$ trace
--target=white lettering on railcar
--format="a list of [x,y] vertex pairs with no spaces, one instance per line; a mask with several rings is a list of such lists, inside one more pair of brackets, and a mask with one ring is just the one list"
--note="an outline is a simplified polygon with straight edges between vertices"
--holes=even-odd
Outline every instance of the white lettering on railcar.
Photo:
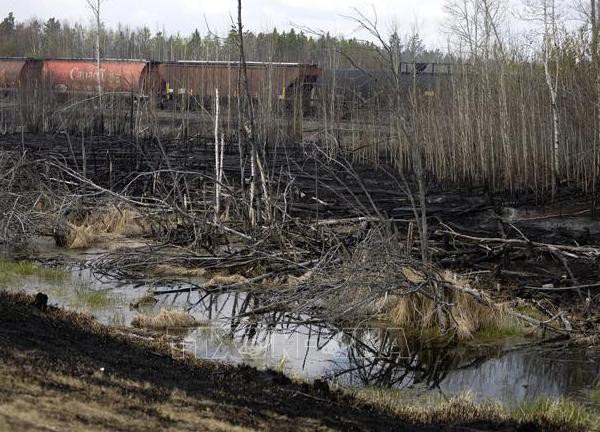
[[[77,66],[71,69],[69,76],[72,81],[87,80],[98,79],[98,70],[90,71],[80,70]],[[100,69],[100,78],[103,82],[105,74],[105,69]]]

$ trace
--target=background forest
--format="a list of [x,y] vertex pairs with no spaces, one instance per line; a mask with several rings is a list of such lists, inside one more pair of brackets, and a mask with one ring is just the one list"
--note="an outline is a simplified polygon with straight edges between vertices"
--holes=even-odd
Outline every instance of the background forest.
[[[134,28],[120,25],[116,28],[103,28],[101,35],[101,55],[105,58],[131,58],[150,59],[158,61],[195,60],[217,61],[222,60],[237,60],[239,56],[236,31],[232,30],[223,38],[210,33],[203,36],[197,29],[190,35],[172,34],[152,31],[148,27]],[[269,33],[246,31],[244,37],[247,61],[262,61],[316,63],[325,68],[332,67],[331,52],[342,52],[346,55],[336,67],[351,67],[350,57],[356,61],[358,66],[367,66],[373,59],[374,43],[359,40],[355,38],[347,39],[326,34],[312,35],[292,29],[288,31],[273,30]],[[20,21],[10,12],[0,23],[0,56],[31,57],[68,57],[83,58],[95,56],[96,30],[94,26],[66,22],[51,18],[44,22],[35,19]],[[443,62],[447,57],[439,50],[424,50],[419,54],[422,62]],[[403,54],[410,61],[410,54],[406,50]],[[400,39],[397,32],[391,39]]]

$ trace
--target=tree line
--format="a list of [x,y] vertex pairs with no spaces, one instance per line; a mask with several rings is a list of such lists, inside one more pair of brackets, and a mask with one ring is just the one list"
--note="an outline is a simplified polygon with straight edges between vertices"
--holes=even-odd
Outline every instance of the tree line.
[[[222,37],[210,32],[203,34],[197,29],[187,35],[168,33],[164,31],[153,31],[146,27],[133,28],[123,25],[110,28],[102,24],[100,51],[103,58],[136,58],[160,61],[194,60],[220,61],[237,60],[239,56],[236,30],[232,29]],[[327,67],[349,68],[355,66],[368,67],[372,64],[375,48],[374,43],[353,38],[345,38],[326,34],[310,34],[292,29],[281,32],[275,28],[269,32],[244,31],[247,61],[262,61],[315,63]],[[25,57],[61,57],[92,58],[96,55],[95,27],[51,18],[44,22],[34,19],[19,22],[11,11],[0,23],[0,56]],[[445,55],[438,50],[426,50],[421,55],[422,61],[444,61]],[[390,36],[392,40],[401,39],[397,33]],[[341,57],[335,53],[344,53]]]

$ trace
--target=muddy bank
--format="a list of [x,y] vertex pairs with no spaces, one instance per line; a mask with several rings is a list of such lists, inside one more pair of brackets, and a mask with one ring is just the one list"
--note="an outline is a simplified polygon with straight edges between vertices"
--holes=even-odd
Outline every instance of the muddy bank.
[[[175,358],[167,343],[133,336],[99,324],[89,317],[52,308],[44,312],[32,307],[33,297],[0,292],[0,342],[3,348],[0,352],[0,430],[122,430],[126,431],[147,430],[404,430],[408,431],[459,430],[540,430],[539,425],[493,424],[479,420],[462,425],[413,426],[407,420],[353,398],[345,393],[328,390],[326,386],[295,383],[275,372],[263,372],[247,367],[233,367],[204,362],[187,357]],[[545,430],[565,430],[550,427]]]

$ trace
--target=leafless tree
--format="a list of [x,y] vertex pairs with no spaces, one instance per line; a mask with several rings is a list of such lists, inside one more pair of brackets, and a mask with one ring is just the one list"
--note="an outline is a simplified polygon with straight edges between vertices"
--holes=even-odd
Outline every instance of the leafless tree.
[[97,73],[97,81],[99,102],[100,110],[102,110],[103,104],[102,75],[101,77],[101,65],[100,61],[101,57],[100,47],[101,31],[101,7],[105,0],[86,0],[88,6],[91,10],[94,16],[96,23],[96,51]]
[[525,0],[526,12],[526,19],[541,23],[542,27],[542,57],[545,79],[550,98],[552,117],[553,132],[552,137],[552,192],[554,197],[557,190],[558,177],[560,174],[560,161],[559,156],[561,136],[560,135],[560,118],[558,106],[559,62],[558,58],[560,42],[559,25],[561,18],[557,5],[556,0]]
[[417,42],[418,36],[415,32],[411,38],[413,70],[413,81],[412,92],[408,109],[402,108],[405,103],[402,99],[402,90],[401,69],[397,67],[399,63],[397,59],[398,49],[394,41],[396,37],[387,38],[381,31],[376,11],[373,9],[373,17],[369,17],[358,9],[354,9],[355,15],[347,17],[370,34],[379,44],[379,54],[382,61],[382,66],[390,72],[391,79],[390,110],[393,114],[394,121],[399,133],[408,143],[412,157],[411,160],[418,187],[418,198],[414,197],[411,189],[403,176],[404,189],[412,202],[420,238],[422,261],[429,262],[428,245],[427,202],[427,190],[424,165],[424,153],[423,148],[420,144],[416,125],[418,112],[417,99],[415,91]]
[[237,33],[240,60],[239,65],[238,88],[238,114],[240,125],[239,135],[240,145],[240,152],[242,148],[241,141],[244,135],[250,144],[250,158],[251,180],[250,186],[249,209],[250,222],[252,226],[255,226],[261,216],[258,194],[257,182],[260,179],[263,207],[263,215],[269,218],[271,217],[270,202],[267,180],[267,175],[265,171],[265,167],[261,161],[261,156],[264,156],[263,146],[259,149],[254,110],[254,104],[249,92],[245,45],[244,44],[244,29],[242,17],[242,0],[238,0],[237,5],[237,21],[235,29]]
[[493,46],[501,46],[500,27],[504,20],[507,3],[503,0],[448,0],[444,7],[446,15],[445,29],[451,34],[451,40],[457,48],[460,54],[464,54],[463,49],[467,49],[468,57],[473,60],[483,57],[488,57]]

